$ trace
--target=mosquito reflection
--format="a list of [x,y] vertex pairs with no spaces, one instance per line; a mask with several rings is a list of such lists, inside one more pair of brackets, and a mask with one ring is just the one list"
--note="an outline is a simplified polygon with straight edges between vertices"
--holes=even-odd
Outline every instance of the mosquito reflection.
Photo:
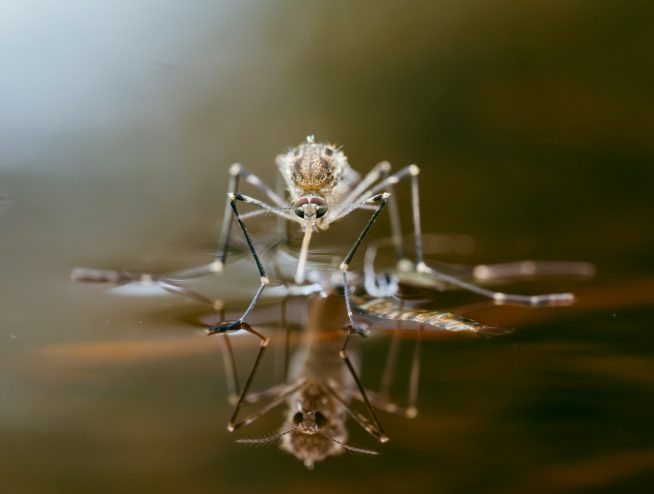
[[[316,463],[329,457],[349,452],[376,456],[377,451],[350,444],[346,422],[349,417],[376,440],[383,443],[388,440],[378,420],[376,410],[382,410],[411,418],[416,417],[422,328],[418,330],[411,367],[408,399],[405,406],[389,400],[391,380],[385,377],[378,391],[364,389],[360,379],[361,369],[358,350],[349,337],[343,342],[342,329],[346,321],[342,316],[342,297],[334,296],[312,300],[310,304],[308,322],[301,334],[299,343],[289,357],[287,344],[283,382],[258,392],[250,392],[251,387],[268,344],[262,344],[242,390],[236,372],[235,357],[228,333],[220,333],[224,343],[224,353],[230,400],[236,404],[227,428],[232,431],[248,426],[279,406],[286,405],[285,421],[278,431],[261,437],[238,439],[239,443],[252,444],[279,443],[281,449],[292,454],[310,468]],[[390,351],[384,375],[394,374],[398,355],[390,357]],[[247,414],[242,413],[248,404],[260,407]],[[246,323],[242,329],[254,334],[259,333]],[[285,310],[283,310],[283,325],[285,321]]]

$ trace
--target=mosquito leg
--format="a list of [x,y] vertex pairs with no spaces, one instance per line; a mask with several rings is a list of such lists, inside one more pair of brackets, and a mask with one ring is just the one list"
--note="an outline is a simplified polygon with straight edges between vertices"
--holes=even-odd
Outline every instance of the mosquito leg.
[[[222,300],[213,300],[195,291],[180,285],[169,279],[178,273],[182,273],[182,271],[161,274],[143,273],[134,273],[122,271],[110,270],[104,270],[84,268],[75,268],[71,273],[71,277],[74,281],[94,283],[105,283],[119,286],[131,284],[139,284],[143,286],[157,286],[170,293],[184,297],[193,301],[199,302],[217,310],[221,309],[223,305]],[[201,268],[207,268],[211,265],[207,265],[202,267],[194,268],[196,272],[200,272]],[[201,274],[207,274],[213,272],[209,269],[204,269]],[[189,272],[192,270],[186,270],[183,272]]]
[[245,320],[253,310],[265,287],[270,283],[267,277],[262,263],[257,253],[256,249],[248,231],[247,227],[241,218],[235,200],[236,199],[249,202],[247,197],[240,194],[230,194],[229,197],[231,208],[245,237],[248,246],[256,264],[260,277],[260,285],[255,294],[251,302],[241,317],[237,320],[230,323],[225,323],[207,328],[210,334],[227,331],[239,327]]
[[533,306],[545,306],[568,305],[574,302],[575,298],[574,294],[570,293],[541,294],[537,295],[524,295],[504,293],[491,290],[466,282],[430,267],[423,263],[417,265],[417,272],[429,275],[446,283],[480,295],[492,299],[496,305],[505,305],[509,304]]
[[[380,440],[379,432],[376,430],[374,424],[371,423],[369,419],[352,407],[350,403],[335,390],[337,386],[331,383],[326,383],[325,388],[332,396],[338,400],[347,412],[364,430],[377,439]],[[388,441],[388,437],[384,436],[385,440],[384,442]]]
[[[222,339],[224,344],[221,348],[221,352],[223,356],[223,362],[224,364],[228,390],[228,403],[231,405],[235,405],[240,394],[240,388],[236,363],[232,344],[227,332],[225,332]],[[223,321],[225,317],[225,312],[224,307],[220,309],[220,317]]]
[[197,302],[207,305],[215,310],[219,310],[223,309],[224,305],[223,301],[219,299],[213,300],[197,292],[186,287],[181,286],[169,280],[163,279],[157,280],[157,284],[170,293],[176,294]]
[[[258,410],[248,415],[237,422],[235,422],[236,415],[233,415],[232,418],[228,424],[228,431],[232,432],[252,423],[273,409],[285,400],[289,396],[297,391],[304,383],[300,381],[288,385],[284,388],[280,390],[277,396]],[[278,391],[276,387],[274,391]],[[235,414],[239,411],[237,410]]]
[[230,211],[230,194],[235,195],[238,193],[238,188],[241,178],[264,193],[280,208],[286,208],[290,206],[257,176],[248,171],[237,162],[230,167],[229,172],[230,178],[228,186],[228,197],[226,201],[222,226],[218,255],[215,266],[216,271],[222,271],[227,257],[233,217]]
[[245,397],[244,402],[251,404],[257,403],[265,399],[269,399],[277,396],[281,393],[284,394],[292,387],[295,391],[299,386],[305,382],[302,378],[292,382],[283,382],[259,392],[251,392]]
[[[391,168],[391,164],[385,161],[377,164],[354,188],[342,202],[343,205],[352,203],[359,202],[364,198],[373,194],[371,193],[365,193],[368,188],[375,182],[382,178],[386,177]],[[335,216],[338,216],[339,210],[335,211]]]
[[[379,395],[368,392],[370,404],[384,411],[409,418],[414,418],[418,415],[417,403],[421,363],[421,353],[422,337],[425,327],[421,325],[418,331],[418,335],[414,349],[409,380],[409,385],[407,402],[407,406],[402,406],[389,400],[388,392],[382,389]],[[362,401],[366,399],[361,396]]]
[[492,299],[497,304],[509,304],[539,306],[566,305],[574,302],[574,295],[570,293],[547,294],[530,296],[497,292],[483,288],[456,278],[426,265],[424,261],[422,233],[421,226],[419,200],[419,189],[418,176],[421,170],[415,165],[410,165],[373,187],[371,191],[381,190],[389,182],[394,183],[409,175],[411,179],[412,201],[412,211],[415,243],[416,269],[419,273],[427,274],[447,283]]
[[[365,253],[364,270],[364,285],[368,294],[379,297],[387,296],[395,293],[397,289],[397,280],[384,273],[376,274],[374,266],[374,261],[377,251],[377,243],[369,246]],[[396,254],[396,261],[398,265],[407,263],[406,252],[403,244],[403,240],[400,217],[396,199],[393,193],[393,184],[387,181],[391,167],[389,163],[383,163],[388,166],[382,167],[378,175],[384,182],[388,183],[385,191],[391,194],[388,202],[389,214],[391,229],[391,238],[385,242],[393,246]]]
[[235,405],[240,394],[240,387],[238,377],[238,373],[232,343],[227,333],[224,333],[222,339],[224,344],[222,350],[226,377],[228,389],[228,404]]
[[[170,280],[187,280],[222,271],[227,257],[233,219],[230,204],[230,194],[236,196],[241,177],[270,197],[280,208],[275,209],[260,201],[250,198],[245,202],[250,202],[285,219],[297,220],[293,216],[284,214],[284,209],[291,207],[256,176],[246,170],[240,164],[233,164],[229,170],[228,196],[227,196],[217,258],[213,262],[199,266],[167,273],[143,273],[113,270],[103,270],[84,268],[76,268],[72,270],[71,277],[74,281],[98,283],[120,284],[137,283],[145,285],[163,282],[170,283]],[[192,294],[190,290],[181,287],[168,290],[168,286],[162,288],[197,300],[203,297]]]
[[490,280],[502,280],[522,278],[554,276],[571,276],[587,278],[592,276],[596,273],[593,264],[581,262],[547,261],[519,261],[515,262],[473,266],[472,275],[477,280],[483,281]]
[[387,400],[390,398],[390,391],[397,363],[400,344],[400,330],[401,320],[398,320],[393,330],[392,338],[390,343],[385,365],[380,384],[380,397]]
[[281,310],[281,319],[282,325],[285,329],[284,359],[284,369],[283,373],[284,381],[288,380],[289,364],[290,336],[290,329],[288,325],[287,316],[287,306],[289,297],[285,297],[282,301]]
[[370,402],[376,407],[385,411],[410,418],[417,416],[417,410],[416,406],[418,393],[418,386],[419,380],[422,337],[424,326],[420,326],[414,349],[409,380],[407,406],[403,407],[391,401],[390,396],[390,391],[397,363],[400,344],[400,331],[402,320],[397,320],[388,353],[385,366],[380,385],[380,390],[378,394],[368,392]]
[[[260,333],[248,325],[243,325],[242,328],[254,335],[260,340],[259,349],[254,363],[236,404],[231,418],[228,424],[228,430],[232,431],[241,426],[244,425],[243,421],[237,423],[236,420],[242,404],[247,395],[262,358],[269,343],[269,338],[264,336]],[[208,334],[215,334],[215,332],[211,332]]]
[[386,272],[377,273],[375,269],[375,261],[379,247],[393,246],[395,240],[386,238],[381,240],[370,243],[364,254],[364,286],[367,293],[372,296],[381,298],[385,297],[392,296],[397,292],[398,286],[398,281],[397,276]]
[[[403,237],[400,218],[397,201],[394,195],[393,185],[389,184],[385,190],[391,194],[388,204],[390,223],[391,227],[392,241],[396,251],[396,258],[398,263],[407,257],[402,240]],[[382,169],[382,175],[383,181],[389,177],[388,173],[390,170],[390,165],[386,168]]]
[[409,386],[408,405],[406,413],[409,418],[412,418],[416,416],[418,412],[417,405],[419,386],[421,363],[422,349],[422,338],[424,331],[424,324],[419,327],[418,337],[414,349]]
[[353,331],[348,330],[344,343],[339,355],[344,362],[349,372],[352,377],[361,396],[368,414],[371,420],[371,424],[364,426],[365,429],[383,443],[388,441],[388,438],[385,434],[381,425],[361,383],[355,369],[351,362],[347,353],[347,348]]
[[344,295],[345,299],[348,318],[352,329],[362,335],[366,332],[355,324],[353,316],[348,276],[348,272],[349,266],[360,245],[364,239],[384,207],[390,195],[386,193],[373,196],[365,202],[370,203],[379,202],[377,209],[372,215],[343,261],[340,265],[340,269],[343,274]]
[[222,271],[226,262],[228,251],[233,219],[230,206],[231,196],[237,192],[241,174],[241,165],[235,162],[229,169],[229,179],[227,196],[224,209],[222,227],[220,235],[218,252],[216,262],[216,269],[218,272]]
[[[381,181],[370,188],[362,195],[356,198],[353,202],[361,201],[363,197],[366,197],[384,190],[392,190],[392,186],[396,184],[401,180],[410,176],[412,183],[412,191],[413,199],[412,203],[413,223],[415,235],[415,247],[417,261],[421,262],[423,258],[422,235],[420,224],[420,219],[419,202],[415,200],[419,194],[417,178],[420,170],[416,165],[410,165],[389,176],[387,176]],[[405,269],[407,263],[406,254],[402,244],[402,237],[399,216],[396,211],[392,212],[394,207],[391,203],[390,210],[393,241],[398,257],[398,264]],[[334,219],[335,220],[349,213],[348,209],[344,209],[339,217]]]

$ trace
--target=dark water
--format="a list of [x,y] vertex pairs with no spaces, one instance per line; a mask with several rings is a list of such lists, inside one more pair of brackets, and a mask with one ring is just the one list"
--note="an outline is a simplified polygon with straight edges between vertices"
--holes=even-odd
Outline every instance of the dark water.
[[[650,492],[654,486],[654,365],[651,328],[654,296],[652,176],[654,95],[650,66],[652,9],[647,2],[417,2],[409,7],[393,2],[201,2],[185,8],[168,1],[149,7],[69,5],[45,12],[9,1],[0,8],[5,68],[0,90],[0,192],[11,199],[0,215],[0,484],[6,493],[90,492],[347,492],[352,491],[473,493]],[[535,259],[584,260],[597,265],[596,279],[513,284],[515,291],[573,290],[580,297],[577,306],[551,309],[487,308],[470,315],[485,324],[516,329],[512,334],[496,338],[438,337],[423,342],[420,415],[412,420],[380,414],[391,442],[381,446],[351,423],[352,443],[381,451],[375,458],[352,454],[330,459],[310,471],[277,447],[252,448],[234,443],[235,437],[268,434],[282,423],[282,411],[274,411],[240,433],[225,431],[230,412],[218,340],[203,336],[202,317],[216,317],[195,304],[175,297],[134,298],[113,296],[100,287],[72,283],[67,276],[74,266],[165,270],[206,262],[215,248],[229,164],[237,160],[274,183],[273,156],[310,134],[342,144],[354,167],[364,172],[384,158],[399,166],[417,162],[421,167],[425,231],[471,234],[476,250],[466,257],[445,255],[438,260],[469,263]],[[242,308],[258,282],[249,270],[228,271],[223,279],[198,285],[205,294],[225,299],[229,311]],[[343,255],[362,222],[354,217],[316,238],[316,249]],[[389,338],[378,337],[359,344],[364,379],[373,384],[380,374]],[[397,397],[403,398],[413,338],[406,338],[401,355]],[[274,335],[276,307],[271,303],[252,316]],[[244,370],[257,344],[244,336],[235,346]],[[408,190],[397,188],[403,217],[409,218]],[[388,234],[386,222],[380,222],[373,233]]]

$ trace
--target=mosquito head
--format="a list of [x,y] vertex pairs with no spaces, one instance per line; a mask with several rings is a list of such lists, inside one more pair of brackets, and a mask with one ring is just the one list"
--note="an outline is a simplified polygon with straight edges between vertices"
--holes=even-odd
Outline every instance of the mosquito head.
[[322,429],[327,425],[328,421],[324,414],[319,411],[298,411],[292,416],[292,421],[297,431],[306,434],[313,435]]
[[308,468],[312,469],[314,464],[330,456],[341,454],[344,450],[339,444],[345,442],[347,438],[347,431],[345,427],[345,412],[339,413],[334,409],[334,404],[323,395],[314,394],[309,390],[296,400],[294,405],[289,411],[285,427],[291,431],[282,438],[281,448],[291,453],[304,463]]
[[304,219],[318,219],[324,216],[328,212],[328,207],[324,199],[318,196],[302,196],[294,203],[294,211],[297,216]]

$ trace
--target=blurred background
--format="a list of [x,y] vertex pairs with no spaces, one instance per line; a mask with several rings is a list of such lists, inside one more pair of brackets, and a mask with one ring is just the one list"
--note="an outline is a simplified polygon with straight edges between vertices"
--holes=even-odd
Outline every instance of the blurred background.
[[[651,70],[654,10],[650,2],[572,1],[326,1],[146,0],[131,2],[5,0],[0,5],[0,194],[9,200],[0,204],[0,483],[7,493],[76,492],[306,492],[349,491],[474,493],[537,492],[649,492],[654,486],[654,432],[650,424],[654,393],[651,323],[654,296],[652,164],[654,153],[654,76]],[[512,335],[492,340],[447,339],[426,344],[420,416],[412,421],[383,416],[391,440],[377,459],[351,455],[326,461],[311,472],[277,448],[247,449],[224,429],[229,414],[218,347],[184,319],[198,308],[176,298],[118,298],[97,287],[71,283],[68,272],[75,266],[160,270],[205,262],[214,250],[225,199],[227,167],[237,160],[274,185],[274,156],[310,135],[342,145],[355,169],[364,172],[385,158],[397,167],[420,164],[424,231],[471,234],[476,246],[467,263],[536,259],[584,260],[596,264],[599,275],[591,282],[563,281],[554,288],[579,292],[578,307],[548,310],[503,309],[478,315],[486,323],[520,329]],[[322,244],[345,251],[361,223],[357,218],[326,233]],[[375,366],[385,344],[380,340],[365,344],[364,357]],[[234,297],[243,305],[257,279],[236,280],[245,285]],[[398,186],[400,208],[408,219],[409,191]],[[269,433],[277,415],[256,430]],[[377,236],[389,232],[385,222],[378,223]],[[357,444],[372,446],[364,435]]]

